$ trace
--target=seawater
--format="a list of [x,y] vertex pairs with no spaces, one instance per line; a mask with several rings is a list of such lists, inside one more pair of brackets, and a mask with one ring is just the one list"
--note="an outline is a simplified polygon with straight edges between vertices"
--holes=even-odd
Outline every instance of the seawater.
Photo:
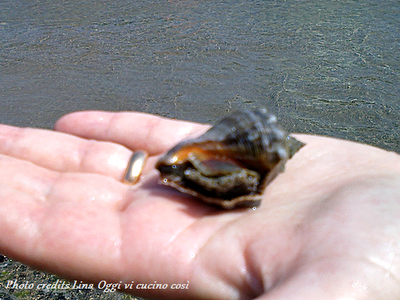
[[266,107],[277,114],[286,129],[292,132],[314,133],[363,142],[399,152],[400,88],[400,1],[394,1],[189,1],[42,1],[2,0],[0,6],[0,122],[14,125],[51,128],[56,119],[70,111],[91,109],[112,110],[133,110],[200,122],[213,122],[233,110],[256,107]]

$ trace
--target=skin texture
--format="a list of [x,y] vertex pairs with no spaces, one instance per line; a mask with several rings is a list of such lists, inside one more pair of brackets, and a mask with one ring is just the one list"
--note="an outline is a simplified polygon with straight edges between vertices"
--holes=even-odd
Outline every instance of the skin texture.
[[[83,280],[97,284],[101,280],[117,283],[134,283],[134,289],[126,291],[144,297],[162,299],[312,299],[400,299],[400,158],[397,154],[357,143],[311,135],[293,135],[306,144],[286,165],[285,171],[268,186],[260,208],[225,211],[204,204],[171,188],[158,184],[159,174],[153,167],[159,156],[188,135],[199,136],[208,126],[135,113],[79,112],[62,117],[55,125],[55,131],[0,125],[0,252],[34,267],[52,272],[73,280]],[[147,150],[149,157],[139,183],[133,186],[124,185],[121,181],[132,150]],[[169,285],[166,290],[151,290],[135,289],[136,284],[155,282]],[[170,288],[173,283],[189,283],[188,289],[176,290]]]

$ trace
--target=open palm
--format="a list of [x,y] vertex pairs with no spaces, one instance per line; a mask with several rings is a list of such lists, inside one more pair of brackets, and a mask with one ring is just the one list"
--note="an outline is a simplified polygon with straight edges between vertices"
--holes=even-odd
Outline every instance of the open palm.
[[[56,131],[0,126],[0,252],[40,269],[51,271],[67,278],[97,283],[103,280],[114,283],[133,283],[130,292],[140,296],[163,298],[244,299],[253,298],[272,299],[400,299],[400,158],[397,154],[355,143],[308,135],[294,135],[306,145],[286,164],[286,170],[271,183],[259,208],[224,211],[206,205],[193,198],[158,184],[159,176],[154,167],[157,157],[186,136],[203,132],[207,126],[136,113],[81,112],[62,117],[55,126]],[[146,150],[150,156],[139,183],[132,187],[120,182],[131,153],[136,150]],[[162,283],[165,289],[143,289],[144,284]]]

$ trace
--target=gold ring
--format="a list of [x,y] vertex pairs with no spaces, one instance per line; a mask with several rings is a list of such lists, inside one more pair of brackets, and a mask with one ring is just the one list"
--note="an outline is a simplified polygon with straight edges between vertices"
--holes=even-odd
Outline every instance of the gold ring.
[[129,161],[122,181],[127,184],[133,185],[134,184],[138,181],[143,168],[147,159],[148,154],[144,151],[137,151],[132,154],[132,155]]

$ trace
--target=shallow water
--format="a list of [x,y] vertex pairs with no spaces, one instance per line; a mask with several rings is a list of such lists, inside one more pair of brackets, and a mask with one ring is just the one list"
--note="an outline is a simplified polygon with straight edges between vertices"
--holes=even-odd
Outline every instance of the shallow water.
[[204,1],[115,1],[4,1],[0,2],[0,51],[1,63],[0,86],[0,122],[17,125],[51,128],[57,118],[70,111],[91,109],[114,110],[134,110],[201,122],[212,122],[232,110],[264,106],[276,113],[289,131],[321,134],[364,142],[399,152],[400,30],[400,1]]
[[266,107],[277,114],[286,129],[292,132],[312,133],[337,137],[361,142],[400,152],[399,137],[400,103],[400,1],[361,1],[204,1],[75,1],[1,0],[0,8],[0,122],[13,125],[51,128],[60,116],[76,110],[134,110],[176,118],[202,122],[213,122],[233,110],[245,108]]

